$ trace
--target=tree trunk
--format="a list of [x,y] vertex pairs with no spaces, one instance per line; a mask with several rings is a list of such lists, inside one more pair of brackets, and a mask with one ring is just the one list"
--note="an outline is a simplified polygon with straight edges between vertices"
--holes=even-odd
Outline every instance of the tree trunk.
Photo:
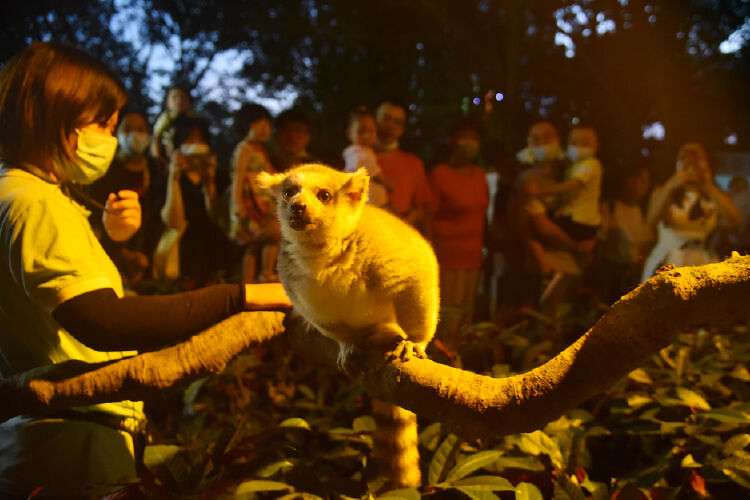
[[[363,381],[373,395],[444,423],[450,431],[467,438],[497,436],[537,429],[609,386],[644,362],[648,356],[671,343],[677,334],[687,328],[702,325],[735,324],[750,320],[750,257],[733,257],[723,263],[674,269],[659,274],[622,298],[581,338],[549,362],[524,374],[500,379],[483,376],[420,359],[384,363],[381,355],[364,374]],[[18,414],[51,412],[74,406],[126,399],[140,399],[164,388],[186,383],[210,373],[218,373],[230,359],[252,343],[265,340],[283,331],[283,314],[266,312],[237,315],[176,346],[107,364],[96,365],[74,362],[45,367],[0,381],[0,399],[5,403],[0,411],[0,422]],[[299,353],[322,352],[334,366],[338,346],[327,338],[294,329],[292,345],[300,345]]]

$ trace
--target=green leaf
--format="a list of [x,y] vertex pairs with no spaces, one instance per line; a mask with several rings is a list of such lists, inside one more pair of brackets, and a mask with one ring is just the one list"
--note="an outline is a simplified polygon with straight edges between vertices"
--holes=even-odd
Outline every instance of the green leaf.
[[158,478],[167,485],[176,485],[178,488],[183,489],[189,486],[190,474],[189,465],[186,459],[182,453],[182,448],[174,445],[151,445],[145,447],[143,460],[146,467]]
[[376,426],[373,416],[366,415],[354,419],[352,426],[353,430],[359,432],[370,432],[374,431]]
[[313,494],[307,493],[295,492],[282,496],[277,500],[323,500],[323,498]]
[[703,410],[710,410],[711,408],[707,401],[700,395],[694,391],[683,387],[677,387],[676,390],[678,398],[687,406]]
[[663,434],[671,434],[677,432],[681,430],[686,426],[686,422],[660,422],[660,432]]
[[750,423],[750,415],[742,411],[732,408],[722,408],[718,409],[710,410],[700,413],[700,417],[708,417],[723,423]]
[[534,485],[530,483],[522,482],[516,486],[515,493],[515,500],[544,500],[541,491]]
[[185,390],[183,394],[183,404],[186,409],[192,410],[200,391],[203,386],[209,379],[209,377],[203,377],[203,378],[193,381]]
[[738,364],[730,374],[730,376],[739,380],[747,382],[750,382],[750,372],[744,365]]
[[739,484],[745,488],[750,488],[750,475],[743,471],[739,470],[735,468],[723,468],[722,472],[733,481]]
[[278,427],[293,428],[304,429],[309,431],[311,429],[308,423],[304,419],[300,418],[289,418],[280,423]]
[[433,451],[437,448],[442,430],[442,425],[438,422],[429,425],[422,430],[419,434],[418,440],[421,445],[428,450]]
[[445,478],[445,482],[452,483],[465,477],[479,469],[494,462],[498,458],[502,456],[502,452],[497,450],[491,450],[487,451],[484,451],[473,454],[463,459],[454,466]]
[[562,486],[557,483],[553,483],[553,493],[552,500],[572,500],[572,498]]
[[629,394],[626,398],[627,405],[632,408],[636,408],[652,402],[653,402],[653,398],[639,394]]
[[750,443],[750,434],[740,434],[733,436],[724,443],[722,450],[722,454],[726,456],[731,455],[738,451],[742,450],[747,447]]
[[546,470],[544,466],[537,458],[529,456],[530,457],[517,457],[503,456],[496,460],[492,465],[490,470],[498,472],[508,469],[518,469],[537,472],[540,472]]
[[628,378],[637,382],[650,385],[653,384],[653,381],[646,371],[641,368],[637,368],[639,369],[634,370],[628,374]]
[[286,491],[290,492],[293,491],[293,487],[284,483],[274,481],[260,480],[251,480],[242,483],[235,489],[235,496],[248,494],[255,492],[280,491]]
[[281,471],[285,471],[291,469],[294,465],[293,463],[287,460],[280,460],[269,464],[264,466],[256,471],[254,475],[263,478],[267,478],[271,477],[275,475]]
[[592,481],[587,475],[586,479],[580,485],[591,493],[593,500],[607,500],[609,497],[609,489],[606,483]]
[[459,480],[454,483],[454,487],[469,487],[477,489],[485,489],[489,491],[515,491],[515,487],[506,479],[498,476],[488,475],[480,475]]
[[410,488],[408,489],[401,489],[389,491],[383,494],[376,497],[376,500],[380,499],[399,500],[420,500],[421,496],[418,490]]
[[461,492],[466,495],[473,500],[500,500],[499,497],[490,491],[476,488],[468,487],[456,487],[455,489]]
[[683,458],[681,462],[681,467],[684,468],[699,468],[703,466],[703,464],[701,464],[695,461],[692,455],[693,454],[689,454],[684,457]]
[[435,453],[428,469],[428,484],[433,485],[437,484],[445,474],[452,463],[456,451],[461,444],[461,440],[455,434],[449,434],[438,448]]
[[552,462],[553,466],[560,469],[564,468],[562,453],[559,447],[555,441],[542,431],[533,431],[535,432],[522,434],[508,438],[508,441],[516,445],[524,452],[533,455],[545,454],[549,456]]

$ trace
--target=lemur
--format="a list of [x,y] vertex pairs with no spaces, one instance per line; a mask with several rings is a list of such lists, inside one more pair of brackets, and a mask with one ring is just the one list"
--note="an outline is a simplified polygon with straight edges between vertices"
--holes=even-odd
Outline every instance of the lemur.
[[[396,337],[402,339],[394,352],[404,360],[412,356],[425,357],[424,349],[435,333],[439,311],[438,264],[430,244],[412,227],[387,211],[366,204],[370,178],[363,167],[351,175],[320,164],[306,164],[281,174],[260,174],[256,181],[276,198],[282,236],[278,265],[279,277],[296,311],[323,334],[337,341],[340,347],[338,363],[343,372],[350,373],[355,364],[356,351],[391,341]],[[421,480],[417,442],[416,415],[391,404],[373,401],[373,411],[377,426],[374,437],[374,454],[391,488],[417,487]]]

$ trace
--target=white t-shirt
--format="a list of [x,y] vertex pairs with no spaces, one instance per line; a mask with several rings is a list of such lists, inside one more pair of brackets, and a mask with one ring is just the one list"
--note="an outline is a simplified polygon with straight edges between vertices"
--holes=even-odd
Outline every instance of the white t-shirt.
[[378,175],[382,172],[373,149],[369,147],[353,144],[344,149],[342,154],[345,164],[344,172],[355,173],[361,166],[366,169],[371,178],[369,192],[369,203],[377,207],[381,207],[387,204],[389,200],[388,194],[386,189],[382,184],[372,181],[372,178]]
[[[46,181],[26,171],[0,164],[0,286],[0,366],[5,377],[41,366],[72,360],[97,363],[133,355],[137,352],[99,352],[84,345],[62,328],[50,315],[56,307],[67,300],[93,290],[111,287],[120,298],[123,293],[120,275],[95,236],[88,220],[88,212],[62,193],[58,185]],[[23,443],[38,442],[48,431],[47,421],[34,421],[22,416],[0,424],[0,434],[6,441],[0,447],[0,472],[13,464],[37,459],[42,450],[30,450]],[[93,410],[127,418],[125,425],[135,425],[144,419],[142,402],[123,401],[96,405],[78,410]],[[78,436],[79,441],[93,439],[93,435]],[[80,463],[82,475],[90,464]],[[65,457],[47,457],[50,463]]]
[[569,216],[576,223],[596,226],[601,223],[599,208],[600,189],[602,176],[602,166],[598,159],[592,157],[575,163],[566,170],[565,180],[579,179],[583,184],[581,188],[558,209],[557,216]]

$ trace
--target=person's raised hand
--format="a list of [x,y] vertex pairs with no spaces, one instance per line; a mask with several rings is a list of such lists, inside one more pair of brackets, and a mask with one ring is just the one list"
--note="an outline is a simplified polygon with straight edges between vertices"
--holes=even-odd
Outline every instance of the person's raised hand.
[[126,241],[135,234],[141,225],[141,206],[138,198],[138,194],[130,190],[121,190],[116,193],[110,193],[106,202],[102,217],[102,221],[106,232],[110,239],[119,242]]

